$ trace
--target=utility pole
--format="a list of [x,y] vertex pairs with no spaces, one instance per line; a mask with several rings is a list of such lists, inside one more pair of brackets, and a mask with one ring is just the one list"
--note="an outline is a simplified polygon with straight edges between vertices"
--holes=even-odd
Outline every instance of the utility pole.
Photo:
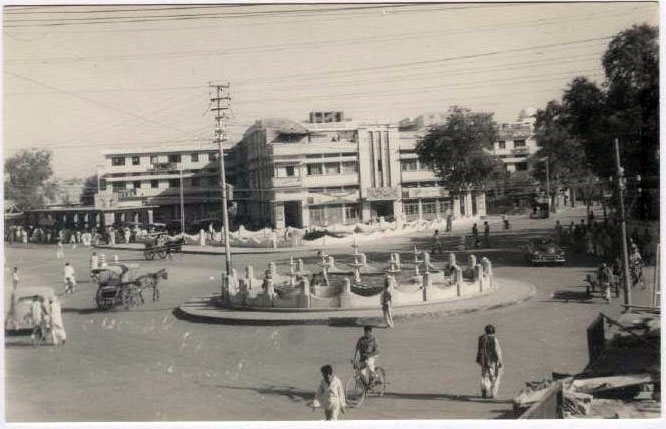
[[215,90],[215,94],[211,96],[212,110],[215,114],[215,142],[218,143],[219,151],[220,174],[221,184],[222,204],[223,222],[225,247],[226,275],[231,276],[231,257],[229,235],[227,196],[224,159],[224,145],[227,141],[226,128],[227,113],[230,108],[230,83],[224,84],[209,85]]
[[181,228],[181,234],[184,234],[185,221],[184,212],[184,193],[183,186],[184,188],[183,177],[183,163],[181,158],[180,169],[180,206]]
[[624,198],[624,190],[625,186],[624,181],[624,171],[620,164],[619,141],[615,137],[614,144],[616,163],[616,168],[618,183],[618,189],[620,214],[621,232],[623,256],[624,289],[624,304],[628,306],[631,305],[631,290],[628,253]]
[[549,157],[545,157],[546,171],[546,187],[547,199],[548,217],[550,217],[551,209],[551,195],[550,190],[549,169]]

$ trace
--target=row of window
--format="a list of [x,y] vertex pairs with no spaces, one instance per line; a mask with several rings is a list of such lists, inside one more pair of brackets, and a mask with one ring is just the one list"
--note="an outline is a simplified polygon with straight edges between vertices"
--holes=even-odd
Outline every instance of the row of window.
[[[120,156],[118,157],[112,157],[111,160],[112,166],[122,166],[126,165],[126,161],[129,159],[132,165],[141,165],[141,157],[137,156],[127,157]],[[167,157],[169,163],[179,163],[183,160],[181,154],[172,154]],[[190,161],[194,163],[199,162],[200,157],[200,153],[190,153]],[[158,155],[152,155],[148,158],[151,165],[159,164],[160,163]],[[208,161],[210,162],[214,161],[218,159],[218,154],[215,152],[208,152]]]
[[[318,164],[306,164],[306,174],[309,176],[332,175],[342,175],[358,174],[358,163],[355,161],[347,161],[345,162],[317,163]],[[292,165],[290,166],[280,166],[276,168],[275,177],[292,177],[300,175],[297,166]]]
[[[514,140],[514,148],[517,148],[526,147],[526,140]],[[506,141],[502,140],[501,139],[498,143],[499,149],[506,149]]]
[[[425,200],[421,202],[422,214],[437,214],[437,206],[439,203],[439,211],[441,214],[446,213],[450,206],[450,202],[446,200]],[[419,204],[418,201],[412,201],[408,202],[403,202],[403,213],[406,215],[411,215],[418,214],[418,208]]]
[[[189,179],[190,183],[190,187],[198,187],[202,186],[202,183],[208,186],[217,186],[219,183],[219,178],[215,177],[209,177],[202,181],[202,178],[193,178]],[[139,189],[143,187],[142,185],[144,181],[135,181],[127,182],[122,181],[118,182],[112,182],[112,190],[117,191],[126,190],[128,182],[132,184],[132,188]],[[169,188],[180,188],[180,179],[169,179],[161,182],[166,182]],[[150,188],[156,189],[160,187],[160,180],[149,180]],[[148,180],[144,182],[148,183]]]
[[[108,177],[130,177],[151,176],[169,174],[179,174],[179,170],[161,170],[158,172],[152,171],[144,172],[122,173],[114,173],[108,174]],[[207,173],[214,174],[218,172],[218,168],[209,168],[207,169],[191,169],[183,170],[184,173],[197,172],[198,174],[202,174]]]

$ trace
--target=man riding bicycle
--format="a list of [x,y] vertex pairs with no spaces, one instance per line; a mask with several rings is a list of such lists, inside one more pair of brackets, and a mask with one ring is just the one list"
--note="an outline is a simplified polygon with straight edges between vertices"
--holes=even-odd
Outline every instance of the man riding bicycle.
[[356,363],[356,356],[359,355],[360,372],[364,383],[369,387],[375,379],[376,358],[378,357],[379,350],[377,341],[373,334],[371,326],[364,326],[364,334],[357,342],[353,359],[353,362]]

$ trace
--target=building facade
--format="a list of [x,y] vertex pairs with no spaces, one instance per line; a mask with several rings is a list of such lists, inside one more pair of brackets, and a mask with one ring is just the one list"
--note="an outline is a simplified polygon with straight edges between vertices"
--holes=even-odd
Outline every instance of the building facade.
[[494,143],[492,153],[500,158],[504,164],[508,172],[527,171],[528,167],[527,163],[527,159],[539,150],[534,132],[535,117],[536,113],[535,109],[524,109],[516,122],[501,124],[498,127],[498,141]]
[[418,136],[413,130],[403,131],[395,124],[385,123],[357,122],[344,118],[344,112],[311,112],[310,121],[300,122],[284,119],[270,119],[258,121],[246,131],[242,139],[232,150],[236,172],[234,197],[238,205],[238,218],[255,225],[269,225],[275,228],[321,226],[375,221],[381,218],[390,220],[399,216],[407,219],[443,217],[449,208],[455,216],[485,214],[485,204],[480,194],[473,204],[471,194],[462,198],[462,204],[454,204],[450,207],[448,192],[440,186],[432,172],[419,167],[416,160],[416,169],[412,169],[416,156],[414,149]]
[[193,144],[174,147],[144,148],[129,150],[110,150],[103,152],[104,164],[100,172],[100,191],[95,196],[95,208],[104,210],[104,225],[110,225],[125,222],[136,222],[147,223],[177,221],[181,220],[181,204],[186,224],[200,219],[221,218],[221,203],[219,157],[219,151],[215,144],[210,144]]

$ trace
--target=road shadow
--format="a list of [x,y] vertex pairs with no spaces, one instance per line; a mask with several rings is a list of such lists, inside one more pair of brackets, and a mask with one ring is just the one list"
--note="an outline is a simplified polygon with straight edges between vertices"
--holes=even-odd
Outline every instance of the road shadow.
[[29,339],[24,341],[19,341],[5,342],[5,349],[15,349],[34,348],[47,346],[48,347],[53,347],[53,344],[43,343],[33,344],[32,340]]
[[504,404],[511,404],[511,400],[489,399],[485,399],[480,396],[461,395],[440,393],[412,393],[390,392],[385,392],[383,396],[385,398],[407,399],[422,400],[439,400],[461,402],[481,403]]
[[223,389],[253,391],[261,395],[283,396],[295,403],[310,401],[314,398],[314,391],[304,390],[289,386],[271,386],[260,388],[246,387],[242,386],[220,385],[214,386]]
[[62,313],[73,313],[81,315],[99,314],[116,313],[122,312],[123,313],[127,312],[140,313],[160,312],[167,311],[171,311],[175,308],[170,306],[171,307],[153,308],[147,309],[136,307],[125,309],[122,305],[118,305],[113,308],[109,309],[89,308],[80,308],[66,307],[62,308]]

